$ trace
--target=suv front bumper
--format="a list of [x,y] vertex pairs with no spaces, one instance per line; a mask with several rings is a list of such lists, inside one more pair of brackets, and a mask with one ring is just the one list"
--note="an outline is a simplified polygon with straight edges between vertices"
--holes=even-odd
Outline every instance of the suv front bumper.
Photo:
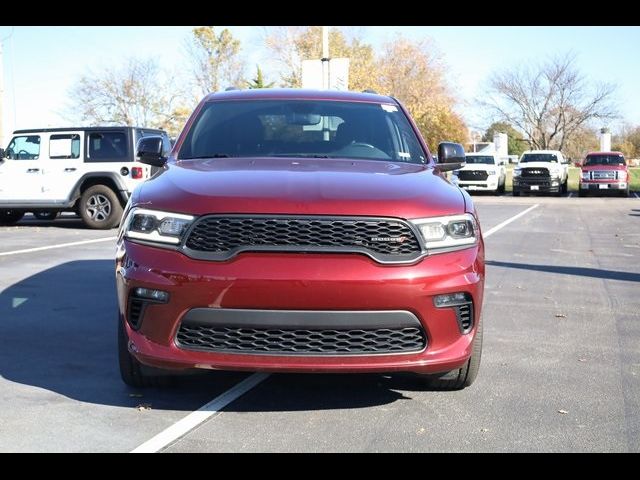
[[[116,263],[117,286],[120,320],[124,322],[129,341],[129,350],[144,364],[164,368],[204,368],[228,370],[308,372],[377,372],[406,371],[424,373],[445,372],[462,366],[469,359],[481,312],[484,282],[483,245],[459,251],[428,256],[414,265],[391,266],[378,264],[367,256],[352,254],[243,253],[231,260],[222,262],[193,260],[177,252],[138,244],[125,240],[119,245]],[[359,323],[375,320],[375,314],[381,312],[385,322],[413,317],[424,331],[427,347],[419,351],[396,353],[343,355],[267,354],[208,351],[180,347],[177,335],[182,322],[195,309],[204,309],[211,323],[229,312],[242,319],[241,310],[250,311],[243,317],[265,322],[264,310],[278,321],[300,322],[295,328],[308,327],[309,313],[320,313],[316,321],[324,322],[330,318],[351,328],[355,317]],[[473,327],[469,333],[462,334],[455,308],[435,308],[434,295],[465,291],[473,301]],[[129,325],[127,307],[131,292],[138,287],[161,290],[169,293],[169,303],[149,303],[136,330]],[[299,319],[286,312],[303,311]]]

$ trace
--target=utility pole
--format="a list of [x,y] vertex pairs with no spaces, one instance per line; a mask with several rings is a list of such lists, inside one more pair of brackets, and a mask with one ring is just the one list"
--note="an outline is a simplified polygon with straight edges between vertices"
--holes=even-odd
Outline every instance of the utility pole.
[[4,41],[10,38],[13,34],[13,26],[10,35],[0,39],[0,148],[5,148],[4,137],[4,126],[3,122],[4,108],[4,76],[3,53],[3,45]]

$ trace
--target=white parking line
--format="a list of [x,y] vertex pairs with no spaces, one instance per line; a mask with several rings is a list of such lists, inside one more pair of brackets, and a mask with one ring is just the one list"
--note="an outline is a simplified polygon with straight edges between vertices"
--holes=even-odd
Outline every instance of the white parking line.
[[184,418],[169,427],[160,433],[131,451],[131,453],[155,453],[182,437],[209,418],[220,413],[223,408],[263,381],[270,375],[266,373],[255,373],[250,376],[197,410],[191,413]]
[[114,237],[110,237],[97,239],[80,241],[67,243],[34,248],[5,252],[0,252],[0,256],[4,256],[28,253],[46,250],[66,247],[80,245],[89,244],[107,241],[113,241],[118,237]]
[[573,195],[573,193],[569,193],[567,198],[571,198]]
[[[131,453],[155,453],[178,440],[211,417],[220,414],[223,408],[259,384],[270,375],[266,373],[255,373],[220,395],[199,409],[191,413],[152,438],[131,451]],[[506,220],[487,231],[483,236],[486,238],[539,206],[539,204],[535,204],[522,212]]]
[[483,234],[483,237],[486,238],[498,231],[506,226],[539,206],[539,204],[535,204],[522,212],[508,219],[493,227]]
[[639,197],[638,193],[634,193],[634,194],[636,198],[640,198],[640,195]]

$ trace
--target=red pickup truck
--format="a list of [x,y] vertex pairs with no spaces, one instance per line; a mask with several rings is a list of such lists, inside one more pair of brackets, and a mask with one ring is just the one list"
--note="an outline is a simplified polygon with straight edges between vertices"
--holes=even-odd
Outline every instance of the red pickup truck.
[[590,193],[608,192],[613,191],[623,196],[629,196],[629,185],[628,180],[629,176],[628,167],[622,152],[590,152],[586,157],[584,161],[581,165],[581,171],[579,191],[579,196],[585,196]]

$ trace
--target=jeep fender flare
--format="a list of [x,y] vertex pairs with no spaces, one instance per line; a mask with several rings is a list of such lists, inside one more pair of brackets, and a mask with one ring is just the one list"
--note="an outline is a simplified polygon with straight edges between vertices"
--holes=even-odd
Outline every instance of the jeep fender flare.
[[71,191],[69,199],[69,204],[74,204],[81,196],[83,191],[90,186],[99,184],[103,184],[113,189],[123,207],[127,203],[130,193],[119,175],[115,172],[91,172],[83,175],[76,183]]

